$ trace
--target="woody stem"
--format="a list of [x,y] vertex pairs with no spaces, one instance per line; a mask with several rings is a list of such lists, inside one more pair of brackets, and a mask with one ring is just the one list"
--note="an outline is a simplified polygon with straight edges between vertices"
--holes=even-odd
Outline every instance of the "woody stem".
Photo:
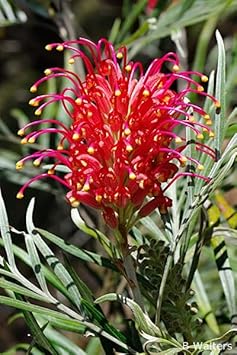
[[123,258],[123,264],[126,275],[125,276],[130,287],[132,292],[133,298],[134,301],[144,310],[144,306],[142,296],[138,282],[136,272],[135,263],[134,265],[134,260],[129,251],[129,246],[127,240],[127,229],[123,226],[120,225],[119,229],[121,237],[122,237],[122,244],[121,246]]

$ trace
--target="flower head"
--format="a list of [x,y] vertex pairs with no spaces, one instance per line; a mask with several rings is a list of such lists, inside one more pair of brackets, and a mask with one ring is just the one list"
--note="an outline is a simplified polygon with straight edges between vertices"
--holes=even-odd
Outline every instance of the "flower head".
[[[172,201],[165,195],[165,191],[177,177],[184,175],[197,176],[207,181],[209,179],[195,172],[183,172],[179,169],[190,159],[197,166],[197,170],[203,169],[198,161],[184,155],[187,143],[184,137],[178,135],[176,127],[189,127],[197,136],[196,148],[215,158],[214,151],[197,141],[203,137],[203,130],[212,137],[211,119],[203,109],[187,100],[187,95],[192,92],[208,97],[201,85],[192,79],[193,74],[200,77],[201,81],[207,81],[207,77],[199,73],[180,71],[177,56],[172,52],[152,61],[145,73],[141,63],[128,61],[126,48],[122,47],[116,52],[111,43],[102,38],[97,44],[81,37],[79,40],[50,44],[45,49],[69,50],[72,54],[68,63],[74,63],[78,58],[83,61],[86,71],[84,80],[74,71],[56,67],[45,70],[45,76],[32,86],[31,91],[36,92],[39,85],[52,78],[62,77],[67,79],[68,86],[59,93],[40,95],[29,101],[31,105],[37,107],[35,114],[39,116],[47,106],[57,101],[61,103],[70,121],[68,125],[51,117],[29,123],[19,131],[19,135],[24,136],[21,143],[33,143],[41,134],[56,133],[60,135],[61,139],[57,149],[47,149],[36,152],[20,160],[16,166],[19,170],[27,160],[33,159],[36,167],[49,158],[54,160],[54,166],[46,173],[39,174],[23,186],[18,193],[18,198],[23,197],[25,188],[34,181],[46,177],[52,178],[64,184],[68,190],[66,198],[74,208],[82,203],[101,210],[106,221],[113,229],[119,224],[127,225],[134,215],[145,216],[158,207],[161,212],[166,212]],[[64,165],[68,171],[64,176],[57,174],[57,165]],[[175,89],[177,80],[183,81],[183,89],[177,93]],[[203,117],[207,124],[194,121],[194,113]],[[165,62],[171,66],[170,73],[162,73]],[[218,108],[220,104],[211,96],[211,99]],[[39,125],[38,129],[31,131]]]

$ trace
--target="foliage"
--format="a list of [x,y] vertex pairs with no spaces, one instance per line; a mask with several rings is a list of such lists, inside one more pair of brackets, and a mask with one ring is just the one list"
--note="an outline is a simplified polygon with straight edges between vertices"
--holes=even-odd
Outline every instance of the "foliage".
[[[236,160],[237,150],[235,82],[236,64],[236,39],[231,36],[223,38],[216,30],[216,42],[207,56],[216,25],[235,15],[237,1],[217,0],[210,2],[202,0],[159,1],[151,12],[145,0],[134,1],[124,0],[121,10],[107,35],[118,48],[122,44],[128,45],[130,58],[141,57],[144,61],[161,53],[170,38],[177,52],[182,58],[182,65],[192,65],[194,70],[203,70],[205,66],[212,69],[207,86],[208,95],[215,96],[221,105],[221,109],[215,107],[207,95],[201,103],[212,119],[215,136],[204,134],[202,142],[215,152],[215,161],[195,148],[196,136],[187,128],[181,128],[188,142],[184,153],[193,159],[186,169],[187,173],[193,172],[195,160],[199,162],[203,176],[210,178],[208,183],[191,175],[177,180],[169,187],[168,196],[172,201],[172,205],[164,215],[157,208],[151,215],[139,220],[129,233],[126,245],[122,252],[114,241],[113,231],[105,227],[99,216],[89,210],[84,217],[82,207],[71,209],[71,220],[77,230],[96,244],[94,251],[66,240],[64,235],[59,236],[35,225],[37,200],[31,199],[27,208],[24,228],[20,229],[8,216],[12,211],[7,198],[0,197],[0,304],[14,308],[24,318],[32,336],[32,343],[21,342],[2,353],[7,355],[13,354],[20,349],[32,354],[109,354],[113,353],[142,354],[220,354],[223,349],[235,351],[235,336],[237,331],[235,286],[237,274],[236,251],[236,240],[237,214],[234,202],[228,200],[228,196],[236,194]],[[0,27],[25,26],[24,21],[32,15],[44,22],[50,21],[62,39],[73,39],[76,31],[69,19],[74,14],[68,1],[26,1],[22,2],[1,1],[0,6]],[[15,173],[15,162],[21,157],[42,148],[56,147],[59,141],[59,134],[52,140],[42,135],[31,147],[22,144],[4,118],[0,123],[0,132],[3,143],[0,147],[0,169],[2,192],[8,182],[21,185],[34,175],[29,165],[23,172]],[[99,291],[94,292],[78,270],[88,264],[97,277],[106,280]],[[193,31],[200,32],[193,64],[187,59],[189,52],[185,40],[187,30],[191,38]],[[51,197],[63,195],[58,185],[40,181],[35,186],[39,195],[45,192]],[[64,123],[66,119],[60,104],[56,102],[44,112],[45,117],[56,117]],[[31,121],[23,109],[13,109],[12,114],[19,129]],[[52,81],[42,89],[47,93],[65,89],[66,82]],[[202,115],[194,112],[195,120],[205,125]],[[189,97],[192,102],[199,99],[194,91]],[[64,68],[68,70],[68,59],[65,53]],[[50,162],[42,167],[46,171],[52,167]],[[73,67],[83,76],[83,68]],[[57,171],[64,173],[64,167],[59,165]],[[87,338],[86,345],[82,342],[81,338]],[[91,212],[94,223],[90,223]]]

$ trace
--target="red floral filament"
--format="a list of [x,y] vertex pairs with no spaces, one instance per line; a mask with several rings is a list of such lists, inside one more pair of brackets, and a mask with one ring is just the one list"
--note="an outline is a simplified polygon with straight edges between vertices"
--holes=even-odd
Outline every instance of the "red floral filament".
[[[210,98],[219,109],[219,102],[204,92],[203,87],[192,79],[192,75],[199,76],[204,83],[208,78],[197,72],[179,71],[178,59],[174,53],[169,53],[159,59],[155,59],[144,74],[141,63],[127,62],[127,51],[124,46],[116,53],[112,45],[103,38],[96,44],[86,39],[80,38],[79,40],[51,44],[45,47],[50,51],[54,48],[60,51],[64,49],[73,51],[69,63],[79,58],[83,61],[87,73],[84,81],[75,72],[61,68],[52,68],[45,71],[46,75],[32,86],[31,91],[35,92],[41,83],[56,77],[68,78],[68,87],[61,92],[38,96],[30,101],[31,105],[37,107],[35,114],[39,116],[47,106],[57,101],[61,102],[71,122],[69,127],[54,118],[50,118],[34,121],[19,130],[19,135],[24,136],[21,143],[33,143],[41,134],[56,133],[62,137],[58,149],[48,149],[37,152],[24,158],[17,163],[16,168],[21,169],[26,161],[34,158],[34,165],[39,166],[43,160],[49,158],[54,159],[54,168],[33,178],[20,189],[17,198],[23,198],[25,189],[31,182],[49,176],[63,184],[68,188],[67,199],[74,208],[81,202],[95,208],[102,210],[105,220],[113,229],[120,223],[126,224],[135,213],[143,217],[158,207],[163,214],[173,202],[163,194],[169,186],[180,176],[196,176],[208,182],[208,178],[194,172],[183,172],[179,169],[188,160],[197,165],[198,170],[204,169],[197,160],[187,157],[182,153],[188,144],[184,138],[177,135],[175,128],[180,125],[191,129],[199,140],[203,138],[203,131],[213,137],[210,117],[203,109],[187,100],[186,97],[191,91]],[[204,144],[194,141],[196,149],[215,159],[215,152]],[[67,167],[68,172],[62,177],[57,176],[55,170],[59,164]],[[186,85],[179,93],[172,88],[176,80],[182,80]],[[162,66],[167,62],[172,65],[172,72],[167,74],[162,73]],[[195,113],[203,117],[206,124],[198,123],[194,118]],[[28,133],[27,131],[40,124],[40,129]],[[81,50],[74,45],[79,45]],[[53,128],[46,125],[52,124]]]

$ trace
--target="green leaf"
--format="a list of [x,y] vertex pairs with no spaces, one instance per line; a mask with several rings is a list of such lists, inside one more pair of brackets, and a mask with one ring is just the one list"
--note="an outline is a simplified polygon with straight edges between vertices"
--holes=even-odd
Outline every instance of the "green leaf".
[[7,259],[10,265],[13,269],[16,269],[16,267],[14,255],[12,249],[12,243],[11,236],[8,219],[7,213],[4,201],[2,196],[1,189],[0,190],[0,230],[4,245],[5,250],[7,255]]
[[126,343],[127,341],[126,337],[119,331],[114,327],[108,323],[108,321],[100,310],[98,309],[92,304],[85,300],[82,300],[82,304],[84,308],[85,308],[87,312],[85,313],[89,314],[89,317],[98,323],[101,327],[104,330],[115,337],[122,341]]
[[118,35],[121,23],[121,19],[120,18],[116,18],[114,21],[114,22],[110,31],[110,35],[109,33],[108,40],[112,43],[114,43],[116,38]]
[[100,341],[98,338],[91,338],[91,339],[88,344],[86,348],[86,354],[89,355],[101,355],[102,351],[102,349]]
[[153,220],[150,216],[149,216],[142,218],[140,221],[141,224],[148,230],[150,235],[155,239],[166,241],[168,240],[168,238],[164,232],[162,231],[161,230],[158,226]]
[[34,242],[32,236],[26,233],[23,235],[25,236],[25,240],[28,253],[30,257],[31,263],[32,268],[38,282],[42,290],[47,294],[49,294],[48,288],[47,285],[44,274],[43,275],[41,261],[39,256]]
[[[58,328],[67,331],[82,334],[84,334],[87,328],[83,323],[79,323],[77,320],[69,319],[61,319],[51,318],[50,320],[50,324],[56,328]],[[47,321],[47,318],[46,319]]]
[[115,293],[110,293],[100,297],[95,300],[95,303],[102,303],[108,301],[118,301],[122,303],[122,304],[126,304],[132,311],[134,315],[135,321],[136,324],[139,330],[140,331],[150,335],[153,336],[161,335],[161,331],[160,330],[150,319],[142,310],[140,306],[137,303],[130,299],[121,295],[119,295]]
[[134,23],[146,5],[147,4],[147,0],[140,0],[135,4],[133,5],[132,9],[129,14],[129,16],[126,16],[125,20],[121,26],[120,30],[118,34],[118,39],[117,37],[116,42],[120,42],[123,41],[124,36],[128,33],[131,27]]
[[130,54],[130,58],[132,57],[141,51],[141,49],[147,46],[152,42],[165,37],[170,36],[174,32],[187,26],[190,26],[203,21],[211,17],[216,16],[216,14],[220,14],[221,18],[222,18],[228,14],[228,10],[232,12],[236,11],[237,5],[236,1],[228,0],[215,0],[211,1],[201,0],[193,1],[192,6],[187,6],[185,11],[183,12],[184,1],[179,1],[174,3],[161,13],[154,29],[148,32],[147,35],[142,37],[134,43],[131,47]]
[[215,125],[214,129],[215,133],[215,147],[217,155],[217,159],[220,154],[225,133],[226,112],[225,93],[226,73],[225,50],[223,41],[219,31],[216,31],[216,36],[218,48],[218,59],[217,64],[216,83],[216,87],[215,96],[221,105],[221,112],[215,114]]
[[[45,323],[44,327],[41,329],[34,316],[31,312],[25,311],[23,310],[24,317],[28,326],[30,329],[33,336],[33,343],[35,343],[45,350],[50,352],[50,354],[55,355],[57,355],[57,352],[52,345],[49,340],[45,335],[44,333],[44,329],[47,325],[47,323]],[[21,300],[21,296],[19,299]],[[19,297],[18,295],[17,298]]]
[[116,268],[109,259],[106,258],[96,254],[90,251],[80,249],[74,245],[70,244],[66,241],[59,237],[47,231],[40,228],[35,228],[36,231],[43,237],[47,239],[56,245],[61,249],[66,252],[74,256],[83,261],[88,262],[94,263],[101,266],[115,270]]
[[[1,288],[9,290],[13,292],[27,297],[30,298],[44,302],[48,302],[49,301],[48,298],[38,294],[37,293],[26,288],[22,286],[18,285],[14,282],[8,281],[1,277],[0,278],[0,286]],[[0,275],[2,272],[2,270],[0,270]]]
[[[44,333],[45,335],[59,352],[61,350],[66,355],[70,354],[71,355],[86,355],[86,354],[80,347],[75,344],[66,336],[60,332],[57,331],[52,327],[48,324],[46,328],[45,326]],[[45,325],[45,320],[37,315],[37,321],[39,324],[41,328]],[[84,333],[85,329],[86,328],[82,328]]]
[[72,278],[67,270],[40,236],[35,230],[35,227],[32,219],[34,207],[34,199],[32,199],[28,207],[26,215],[26,224],[28,232],[32,237],[32,239],[37,247],[39,251],[44,257],[48,264],[53,270],[53,271],[69,292],[70,288],[70,293],[71,299],[77,306],[79,310],[81,310],[80,299],[81,301],[81,296]]
[[205,289],[199,273],[197,269],[196,271],[193,280],[192,288],[194,289],[195,293],[195,299],[197,303],[201,313],[202,317],[205,317],[205,320],[210,328],[213,332],[216,335],[220,333],[219,327],[212,309]]
[[[15,355],[19,353],[20,351],[24,351],[26,353],[29,348],[29,344],[23,343],[18,343],[18,344],[12,347],[8,350],[4,352],[1,353],[1,355]],[[34,347],[31,350],[31,354],[34,355],[45,355],[45,354],[41,352],[41,351]]]
[[8,305],[8,306],[27,311],[40,314],[50,321],[52,317],[53,318],[61,320],[70,319],[67,315],[64,314],[57,311],[51,310],[47,308],[41,306],[30,304],[30,303],[19,300],[13,299],[9,297],[4,296],[0,296],[0,304]]
[[107,253],[111,258],[115,255],[116,255],[116,250],[113,246],[109,239],[103,233],[96,229],[89,227],[81,217],[79,213],[77,208],[72,208],[71,211],[71,216],[72,220],[77,227],[82,231],[87,234],[96,239],[100,242]]
[[24,12],[17,8],[13,7],[13,6],[10,1],[6,0],[0,2],[0,27],[3,27],[20,23],[25,22],[27,19],[26,15]]
[[84,283],[78,275],[75,270],[70,263],[70,262],[66,256],[67,255],[64,255],[64,259],[66,267],[74,282],[77,287],[82,298],[88,301],[89,303],[93,304],[93,295],[91,291],[88,286]]
[[[46,279],[57,289],[63,294],[67,297],[68,297],[68,292],[66,289],[54,274],[47,268],[43,265],[42,266],[42,271],[44,274]],[[26,265],[31,266],[30,258],[29,257],[27,253],[21,248],[13,244],[12,247],[13,252],[15,256],[16,256],[26,264]],[[0,245],[4,247],[4,243],[2,238],[0,238]],[[1,273],[5,272],[5,270],[1,270]]]
[[218,270],[222,286],[231,318],[234,315],[236,315],[236,303],[235,282],[234,277],[232,269],[230,265],[228,254],[225,242],[223,237],[216,237],[211,239],[211,245],[213,249]]

